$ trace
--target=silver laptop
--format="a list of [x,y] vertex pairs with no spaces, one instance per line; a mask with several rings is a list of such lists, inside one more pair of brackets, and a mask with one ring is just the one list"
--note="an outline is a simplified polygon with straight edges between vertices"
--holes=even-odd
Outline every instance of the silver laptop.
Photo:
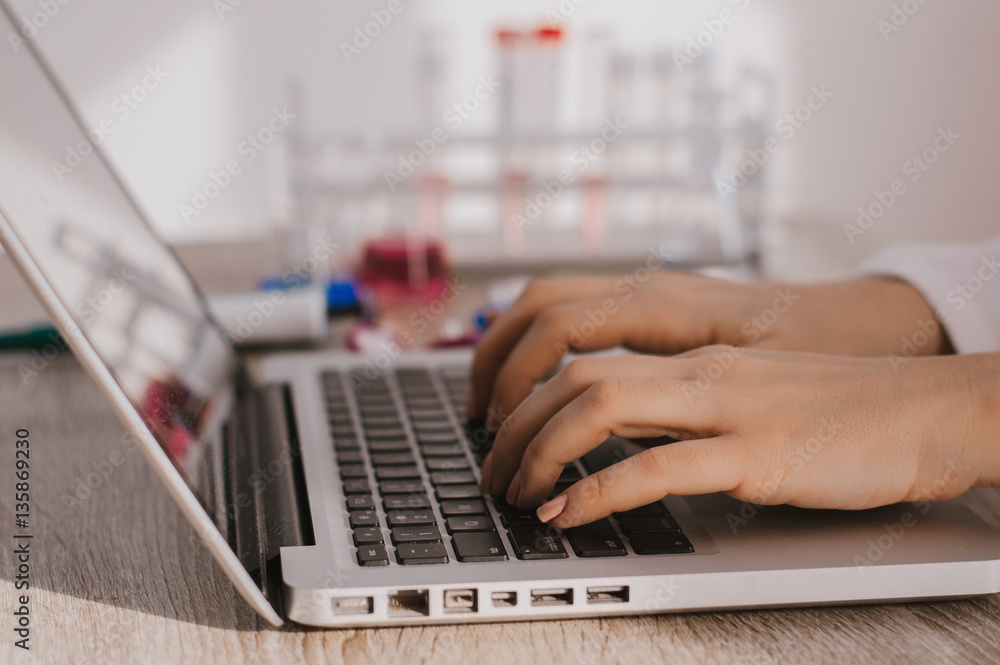
[[[900,505],[862,512],[815,511],[741,504],[722,495],[674,497],[579,528],[561,532],[478,491],[479,465],[491,442],[485,431],[466,427],[462,410],[469,354],[407,354],[381,365],[338,351],[281,353],[248,360],[236,354],[182,265],[146,223],[146,217],[103,153],[88,137],[86,123],[30,39],[17,50],[0,48],[0,239],[83,365],[131,432],[202,541],[248,603],[268,621],[335,627],[515,620],[973,596],[1000,591],[1000,536],[958,501]],[[564,472],[559,488],[635,452],[637,444],[613,438]],[[15,33],[17,22],[4,0],[0,33]],[[67,165],[68,151],[80,156]]]

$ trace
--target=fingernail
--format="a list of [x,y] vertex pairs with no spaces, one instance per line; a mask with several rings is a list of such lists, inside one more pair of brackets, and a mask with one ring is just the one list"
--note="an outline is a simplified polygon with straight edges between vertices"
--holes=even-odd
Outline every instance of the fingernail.
[[546,523],[560,515],[563,511],[568,501],[568,495],[563,493],[538,508],[536,514],[539,520]]
[[493,465],[492,452],[488,453],[483,462],[481,469],[481,479],[480,488],[483,493],[489,494],[492,486],[493,472]]
[[520,470],[514,476],[511,482],[505,497],[506,502],[511,505],[515,505],[521,488]]

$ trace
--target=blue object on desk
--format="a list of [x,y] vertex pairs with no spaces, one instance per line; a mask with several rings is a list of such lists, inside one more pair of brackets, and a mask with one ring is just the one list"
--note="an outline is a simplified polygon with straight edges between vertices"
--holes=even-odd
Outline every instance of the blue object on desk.
[[[360,309],[362,300],[358,286],[354,280],[330,280],[326,286],[326,295],[328,312],[335,313]],[[260,290],[288,290],[301,287],[306,284],[302,279],[295,277],[288,278],[268,278],[261,281],[259,286]]]

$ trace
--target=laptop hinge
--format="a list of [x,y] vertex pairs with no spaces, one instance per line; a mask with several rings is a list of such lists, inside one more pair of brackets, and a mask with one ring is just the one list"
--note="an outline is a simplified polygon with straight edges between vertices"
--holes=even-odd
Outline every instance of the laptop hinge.
[[231,436],[230,459],[229,505],[234,517],[234,547],[240,559],[269,601],[281,615],[281,598],[280,547],[314,545],[312,523],[304,483],[304,472],[290,388],[283,384],[254,389],[241,380],[236,413],[235,436]]

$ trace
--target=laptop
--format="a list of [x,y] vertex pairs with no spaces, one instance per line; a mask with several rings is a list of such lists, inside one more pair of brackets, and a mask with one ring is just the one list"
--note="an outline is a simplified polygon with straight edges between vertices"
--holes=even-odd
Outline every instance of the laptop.
[[[743,504],[722,495],[674,497],[568,531],[546,527],[533,516],[478,492],[479,468],[491,439],[483,430],[467,427],[462,410],[470,355],[466,352],[404,354],[382,363],[335,351],[289,351],[244,358],[233,349],[186,270],[156,233],[32,39],[0,56],[0,240],[87,371],[132,434],[201,541],[249,605],[276,627],[287,621],[327,628],[588,617],[715,609],[857,603],[972,596],[1000,592],[1000,535],[958,500],[892,506],[861,512],[817,511]],[[642,443],[611,439],[563,472],[560,488],[640,450]],[[4,0],[0,32],[13,35],[19,22]]]

